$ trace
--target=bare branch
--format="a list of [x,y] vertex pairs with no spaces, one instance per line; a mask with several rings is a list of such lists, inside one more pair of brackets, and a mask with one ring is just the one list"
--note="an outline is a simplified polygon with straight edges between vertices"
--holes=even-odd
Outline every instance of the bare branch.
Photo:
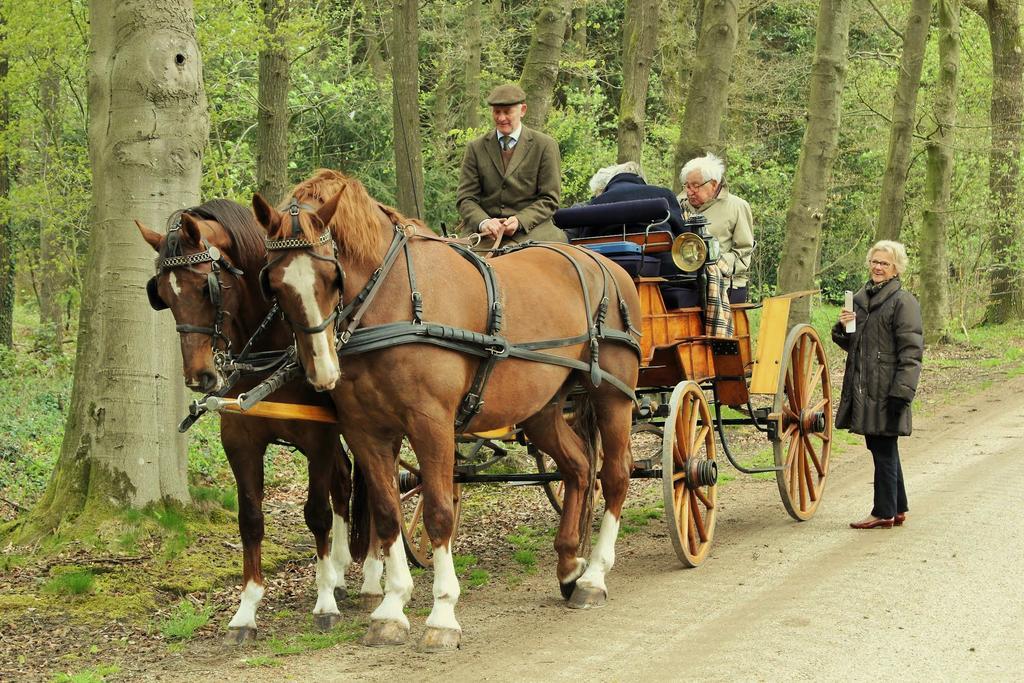
[[983,18],[987,23],[989,17],[987,4],[982,0],[961,0],[963,6],[973,11]]
[[904,38],[903,33],[893,26],[875,3],[874,0],[868,0],[868,2],[872,8],[881,19],[884,24],[888,28],[903,41]]

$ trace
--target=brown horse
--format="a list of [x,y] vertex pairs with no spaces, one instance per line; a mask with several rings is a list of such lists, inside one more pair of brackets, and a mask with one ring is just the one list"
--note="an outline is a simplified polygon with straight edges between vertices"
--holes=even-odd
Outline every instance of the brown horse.
[[[256,195],[253,206],[274,247],[262,284],[273,293],[296,334],[299,357],[311,384],[332,394],[346,439],[367,478],[374,523],[387,560],[386,596],[374,612],[364,643],[375,645],[404,642],[410,626],[403,612],[413,587],[402,544],[398,542],[400,510],[395,482],[395,444],[406,434],[417,457],[426,512],[424,522],[433,547],[434,603],[420,646],[428,651],[458,647],[462,633],[454,612],[460,591],[449,546],[454,522],[452,496],[456,417],[476,401],[463,398],[475,386],[483,398],[463,430],[488,430],[518,422],[534,445],[553,456],[565,481],[563,513],[555,542],[559,586],[572,607],[598,606],[606,600],[605,575],[614,562],[614,546],[631,467],[629,436],[639,361],[634,339],[621,332],[640,319],[639,298],[628,275],[611,262],[564,245],[533,247],[513,252],[479,267],[423,227],[372,201],[359,181],[345,179],[338,194],[324,202],[323,182],[338,180],[321,174],[294,190],[295,203],[283,214]],[[604,458],[599,474],[607,508],[589,561],[577,556],[580,520],[595,461],[598,430]],[[392,329],[413,337],[428,328],[444,337],[447,330],[474,331],[484,344],[474,353],[445,347],[434,337],[381,349],[363,343],[376,333]],[[483,390],[474,379],[484,357],[502,354],[503,339],[479,336],[494,329],[496,316],[502,321],[500,335],[512,346],[557,339],[564,342],[531,346],[564,365],[509,357],[494,365]],[[562,409],[568,394],[578,383],[594,417],[583,439],[566,421]],[[494,271],[501,311],[491,304],[482,271]],[[344,366],[341,372],[334,321],[340,321]],[[617,341],[607,340],[595,330],[620,330]],[[361,324],[370,336],[347,338]],[[598,351],[603,375],[591,362]],[[390,249],[401,241],[408,235],[407,248]],[[335,316],[341,302],[353,306]],[[381,267],[388,257],[394,266]],[[381,283],[371,292],[374,277]]]
[[[225,200],[215,200],[172,216],[174,224],[166,236],[137,223],[142,236],[158,252],[158,273],[148,285],[151,304],[157,309],[170,308],[179,327],[185,383],[194,390],[206,392],[220,389],[224,380],[215,358],[229,350],[240,352],[272,308],[259,293],[258,275],[267,258],[262,233],[248,208]],[[263,500],[265,450],[271,442],[282,441],[295,445],[309,460],[309,488],[303,516],[315,539],[317,601],[313,611],[315,624],[326,630],[340,619],[334,591],[346,587],[345,573],[353,557],[365,555],[367,519],[353,525],[351,547],[348,542],[349,528],[350,467],[336,425],[252,417],[226,413],[220,417],[221,441],[237,483],[239,511],[238,519],[243,548],[243,588],[240,605],[229,625],[228,642],[240,643],[256,635],[255,611],[265,589],[261,568],[261,543],[264,535]],[[330,406],[328,398],[301,382],[293,382],[273,395],[276,401]],[[253,343],[253,351],[271,351],[292,345],[291,331],[277,319]],[[256,379],[246,379],[234,386],[226,396],[233,397],[255,385]],[[328,546],[332,528],[334,543]],[[376,593],[380,593],[378,570]]]

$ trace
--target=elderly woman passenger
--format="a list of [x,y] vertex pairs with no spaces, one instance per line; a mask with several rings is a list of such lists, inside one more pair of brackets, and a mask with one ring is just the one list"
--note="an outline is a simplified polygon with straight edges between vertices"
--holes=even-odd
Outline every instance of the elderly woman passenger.
[[[605,204],[626,201],[663,198],[669,203],[670,221],[673,234],[678,234],[683,231],[683,223],[680,205],[672,191],[668,188],[647,184],[640,164],[633,161],[602,168],[596,172],[590,181],[589,186],[594,197],[587,203],[592,204]],[[628,227],[631,229],[642,230],[646,225]]]
[[751,209],[746,201],[729,192],[723,179],[724,165],[721,159],[710,153],[702,157],[691,159],[681,168],[680,179],[684,185],[684,192],[678,196],[684,215],[688,218],[694,214],[703,214],[708,222],[707,231],[719,240],[722,254],[718,264],[723,276],[729,285],[729,299],[731,303],[742,303],[748,300],[748,272],[754,244]]
[[[849,525],[856,529],[890,528],[904,524],[908,505],[897,442],[899,436],[909,436],[912,430],[911,403],[915,395],[922,366],[923,348],[923,330],[920,306],[915,297],[902,287],[900,276],[907,267],[907,254],[903,244],[892,241],[878,241],[868,252],[866,260],[870,279],[853,297],[853,311],[842,310],[832,332],[833,340],[847,352],[844,381],[835,426],[864,436],[874,462],[874,500],[870,515]],[[846,324],[855,320],[855,331],[846,333]]]

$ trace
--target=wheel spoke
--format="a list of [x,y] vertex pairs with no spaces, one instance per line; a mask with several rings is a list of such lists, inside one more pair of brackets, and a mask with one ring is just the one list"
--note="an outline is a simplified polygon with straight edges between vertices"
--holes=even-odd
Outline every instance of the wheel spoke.
[[811,472],[809,458],[803,456],[802,461],[803,476],[807,486],[809,498],[813,502],[817,501],[818,495],[815,486],[814,479]]
[[677,472],[673,473],[672,479],[674,484],[680,481],[684,481],[686,477],[685,471]]
[[693,518],[696,528],[697,533],[702,543],[706,543],[708,540],[708,535],[704,520],[700,513],[696,497],[690,496],[689,498],[692,518]]
[[700,452],[701,446],[705,441],[709,433],[710,429],[709,424],[705,423],[695,437],[691,449],[691,457],[695,456]]
[[809,439],[805,435],[804,439],[806,448],[811,461],[814,463],[818,476],[821,477],[825,475],[825,471],[823,466]]
[[804,398],[808,402],[813,393],[813,389],[817,386],[822,376],[824,369],[820,364],[815,370],[813,374],[808,373],[808,379],[805,385],[804,394]]
[[711,510],[715,507],[706,494],[702,488],[699,487],[692,490],[692,492],[701,502],[707,510]]
[[807,482],[805,478],[805,469],[806,459],[804,453],[803,442],[801,439],[798,443],[798,448],[797,461],[793,464],[797,470],[796,474],[799,481],[799,489],[800,511],[806,510],[807,504]]
[[691,514],[688,515],[687,535],[691,554],[695,557],[698,553],[698,543],[697,545],[698,534],[691,510]]
[[418,484],[407,492],[400,495],[401,502],[405,502],[416,496],[420,494],[422,490],[422,484]]

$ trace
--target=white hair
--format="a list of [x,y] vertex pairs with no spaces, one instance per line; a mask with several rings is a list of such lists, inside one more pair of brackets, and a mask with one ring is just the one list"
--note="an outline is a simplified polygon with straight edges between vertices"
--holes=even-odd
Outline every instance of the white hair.
[[644,176],[641,165],[637,162],[633,161],[628,161],[623,163],[610,166],[599,169],[592,177],[589,182],[589,187],[592,194],[596,196],[604,191],[611,179],[620,174],[625,173],[635,174],[644,180]]
[[725,169],[723,161],[713,153],[709,153],[704,156],[692,159],[683,166],[680,172],[680,179],[683,184],[687,183],[687,178],[690,173],[694,171],[699,171],[702,177],[702,181],[707,182],[713,180],[721,184]]
[[886,240],[882,240],[875,243],[868,251],[866,258],[866,264],[870,269],[871,265],[870,262],[874,254],[880,251],[889,253],[892,257],[897,275],[901,274],[905,271],[908,264],[908,258],[905,245],[896,241]]

